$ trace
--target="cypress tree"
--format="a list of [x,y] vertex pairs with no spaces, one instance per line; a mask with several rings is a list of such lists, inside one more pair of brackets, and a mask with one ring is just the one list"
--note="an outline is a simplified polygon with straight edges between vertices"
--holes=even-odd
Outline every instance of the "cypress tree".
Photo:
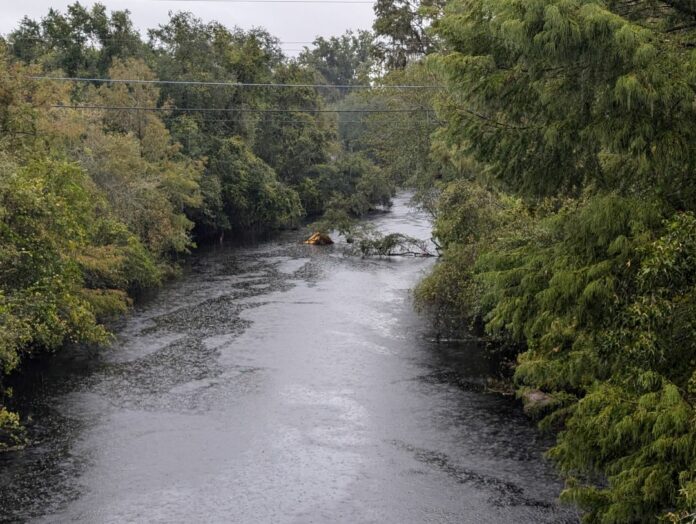
[[[443,49],[429,60],[448,88],[438,101],[440,117],[445,123],[435,136],[435,148],[452,150],[481,168],[475,177],[460,179],[454,206],[450,187],[441,197],[436,232],[445,249],[444,260],[418,291],[422,302],[434,304],[448,290],[446,303],[461,319],[482,319],[490,335],[521,347],[514,378],[520,393],[541,390],[550,398],[540,411],[545,427],[558,430],[557,444],[549,451],[568,481],[562,498],[582,507],[586,522],[692,522],[696,517],[696,274],[696,182],[696,92],[696,7],[691,1],[605,2],[582,0],[454,0],[434,26]],[[476,206],[483,189],[490,200],[485,206]]]

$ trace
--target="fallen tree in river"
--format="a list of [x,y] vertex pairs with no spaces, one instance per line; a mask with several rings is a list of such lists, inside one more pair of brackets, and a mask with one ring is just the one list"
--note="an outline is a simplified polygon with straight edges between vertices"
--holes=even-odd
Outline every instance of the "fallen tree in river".
[[349,241],[354,247],[354,252],[364,257],[370,256],[385,257],[403,256],[408,257],[433,257],[438,256],[429,249],[429,242],[399,233],[384,234],[369,228],[364,227],[353,236],[348,237]]

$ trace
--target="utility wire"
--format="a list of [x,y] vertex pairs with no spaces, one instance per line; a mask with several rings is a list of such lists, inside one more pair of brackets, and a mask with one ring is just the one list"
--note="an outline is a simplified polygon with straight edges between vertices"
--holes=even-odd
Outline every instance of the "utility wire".
[[[218,119],[200,118],[195,119],[195,122],[200,124],[205,123],[226,123],[249,124],[279,124],[279,123],[291,125],[296,124],[303,126],[312,125],[309,121],[303,119],[281,118],[268,118],[269,115],[265,115],[262,119],[257,120],[245,118],[248,115],[239,115],[239,118],[222,118]],[[387,119],[372,120],[373,116],[369,119],[349,119],[351,120],[339,119],[334,122],[339,125],[348,124],[372,124],[377,123],[387,125],[391,128],[395,128],[393,124],[403,124],[402,120],[397,119],[385,120]],[[439,124],[444,123],[437,119],[430,118],[429,113],[427,119],[420,119],[407,126],[397,127],[400,129],[413,129],[416,125],[423,124]],[[176,118],[173,114],[168,118]]]
[[186,1],[205,1],[233,3],[286,3],[291,4],[295,3],[318,4],[374,4],[373,0],[156,0],[159,1],[177,1],[181,2]]
[[[49,44],[53,42],[66,42],[82,44],[83,43],[87,44],[94,40],[98,42],[115,40],[118,41],[127,41],[135,38],[140,40],[140,43],[147,44],[149,43],[142,39],[145,35],[135,34],[112,34],[99,36],[95,35],[63,36],[48,35],[44,36],[20,35],[12,35],[11,33],[0,37],[7,39],[14,36],[15,42],[28,41],[37,41]],[[330,43],[333,38],[341,39],[341,36],[318,36],[315,40],[309,41],[272,41],[266,42],[260,39],[256,39],[255,42],[263,45],[267,44],[283,46],[296,44],[315,45],[318,40],[322,40],[318,43]],[[381,47],[394,48],[398,48],[403,47],[396,43],[378,42]],[[226,43],[229,44],[242,44],[247,42],[245,41],[240,42],[233,39]],[[206,41],[207,44],[214,45],[217,41]],[[160,41],[158,38],[154,38],[155,42]]]
[[262,88],[266,87],[287,88],[325,88],[348,89],[443,89],[443,86],[435,85],[418,85],[412,84],[390,85],[377,85],[329,84],[303,84],[281,83],[250,83],[240,82],[206,81],[162,80],[120,79],[69,77],[35,76],[29,76],[28,79],[39,81],[82,82],[87,82],[109,84],[130,84],[161,85],[191,85],[202,86],[235,87]]
[[434,113],[434,110],[422,108],[388,109],[316,109],[309,108],[291,109],[266,109],[244,108],[188,108],[166,107],[111,106],[103,105],[51,105],[50,108],[59,109],[94,110],[98,109],[103,110],[118,110],[143,111],[156,112],[171,111],[194,112],[219,112],[242,113],[357,113],[364,113],[368,114],[377,113]]
[[[296,123],[302,125],[310,125],[310,121],[299,119],[275,119],[251,120],[228,118],[222,119],[196,119],[195,123],[249,123],[253,124],[258,123],[277,123],[292,124]],[[350,120],[345,120],[341,119],[334,122],[340,125],[345,124],[371,124],[375,121],[362,119],[358,120],[354,119]],[[439,120],[428,119],[424,120],[420,120],[420,122],[431,123],[442,123]],[[379,120],[378,123],[389,123],[389,120]],[[401,120],[392,120],[391,122],[401,123]]]
[[[86,43],[91,40],[102,41],[108,41],[112,40],[123,41],[127,41],[133,39],[143,39],[143,35],[137,34],[130,35],[124,34],[102,35],[103,36],[89,35],[82,35],[78,37],[64,36],[56,36],[48,35],[44,36],[16,35],[8,34],[3,37],[6,38],[13,36],[18,41],[38,41],[46,43],[50,43],[55,41],[62,42],[66,42],[81,43],[76,41],[76,37],[82,39]],[[270,41],[269,44],[286,45],[295,45],[302,44],[313,45],[316,41],[308,41]],[[266,44],[266,42],[258,39],[254,41],[259,44]],[[323,39],[329,43],[331,37],[318,37]],[[233,44],[238,42],[232,39],[229,43]],[[141,43],[147,43],[142,40]],[[214,41],[209,43],[214,44]]]

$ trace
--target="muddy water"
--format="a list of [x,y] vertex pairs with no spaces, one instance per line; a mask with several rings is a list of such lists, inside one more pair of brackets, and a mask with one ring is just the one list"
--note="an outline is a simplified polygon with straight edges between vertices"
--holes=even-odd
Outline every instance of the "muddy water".
[[[142,305],[118,327],[114,346],[97,352],[74,351],[52,360],[50,370],[39,374],[23,409],[33,416],[29,431],[36,444],[24,451],[0,457],[0,513],[3,521],[72,522],[419,523],[423,522],[508,523],[576,522],[575,514],[554,502],[561,484],[541,455],[546,444],[511,401],[480,391],[488,364],[476,343],[447,346],[433,342],[426,323],[412,312],[408,291],[433,264],[432,259],[366,260],[342,256],[342,246],[316,247],[301,245],[294,234],[251,248],[223,248],[197,256],[185,276]],[[373,220],[380,229],[429,238],[427,218],[410,210],[401,196],[390,213]]]

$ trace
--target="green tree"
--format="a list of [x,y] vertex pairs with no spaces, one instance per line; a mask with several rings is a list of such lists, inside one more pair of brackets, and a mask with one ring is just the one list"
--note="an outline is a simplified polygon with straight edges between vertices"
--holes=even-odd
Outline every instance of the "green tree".
[[[327,39],[320,37],[314,40],[312,49],[305,48],[299,57],[299,62],[308,68],[314,70],[320,75],[319,82],[324,82],[329,85],[365,85],[371,81],[375,68],[373,35],[368,31],[360,31],[356,33],[349,31],[339,37],[332,37]],[[338,89],[332,90],[322,89],[321,94],[329,100],[334,101],[344,97],[348,91],[344,89]]]
[[[150,44],[156,52],[156,72],[159,77],[185,81],[238,82],[263,84],[271,82],[275,68],[281,65],[283,57],[278,40],[263,30],[254,29],[248,32],[238,29],[230,30],[216,22],[206,24],[189,13],[175,13],[169,21],[155,30],[150,30]],[[196,120],[200,129],[207,135],[226,137],[237,134],[251,140],[256,130],[256,120],[252,113],[229,111],[244,108],[251,109],[262,107],[268,92],[264,89],[251,89],[215,86],[168,85],[163,87],[162,94],[177,108],[219,108],[220,112],[208,111],[199,115],[174,111],[173,117],[187,116]],[[217,142],[213,140],[210,147],[215,149]]]
[[375,46],[375,54],[388,69],[400,69],[430,53],[437,49],[437,40],[429,31],[432,21],[438,17],[445,4],[444,0],[427,0],[421,1],[399,0],[377,0],[374,6],[375,18],[373,29],[377,39]]
[[238,233],[249,234],[260,233],[294,224],[304,213],[297,193],[280,182],[272,168],[255,156],[241,138],[235,136],[225,142],[210,162],[210,170],[219,180],[222,205],[229,228]]
[[535,195],[563,192],[577,195],[588,183],[606,189],[658,191],[678,207],[689,206],[695,201],[688,174],[694,170],[693,111],[693,55],[681,50],[684,36],[673,31],[672,17],[689,20],[674,9],[664,14],[665,28],[659,32],[647,28],[653,24],[649,9],[639,24],[593,2],[530,4],[522,2],[493,2],[453,2],[444,18],[437,23],[437,29],[450,51],[435,60],[452,90],[442,104],[442,115],[448,123],[441,139],[462,146],[512,190]]
[[434,86],[439,81],[422,63],[415,63],[402,70],[393,71],[381,78],[379,83],[370,93],[355,93],[342,103],[341,108],[349,110],[382,110],[393,111],[384,113],[377,112],[359,116],[349,113],[340,115],[339,128],[346,149],[363,152],[385,171],[392,180],[412,188],[432,187],[435,181],[443,177],[448,164],[432,154],[433,145],[431,137],[439,125],[433,108],[437,89],[398,89],[398,85],[411,85]]
[[143,57],[147,56],[147,49],[142,42],[138,33],[134,28],[128,11],[115,11],[108,14],[104,5],[96,2],[90,10],[77,2],[69,5],[65,14],[53,9],[39,22],[25,17],[17,29],[10,34],[8,39],[14,56],[25,62],[39,62],[48,70],[61,70],[70,76],[100,76],[106,73],[114,58]]
[[[257,155],[274,168],[282,180],[292,185],[298,184],[306,175],[308,169],[315,165],[324,163],[328,160],[333,134],[331,123],[322,113],[312,113],[323,108],[322,100],[314,88],[303,87],[285,89],[276,89],[268,94],[268,104],[281,112],[264,115],[258,125],[254,143],[254,150]],[[275,81],[287,84],[311,83],[311,72],[295,64],[278,68],[274,75]]]

